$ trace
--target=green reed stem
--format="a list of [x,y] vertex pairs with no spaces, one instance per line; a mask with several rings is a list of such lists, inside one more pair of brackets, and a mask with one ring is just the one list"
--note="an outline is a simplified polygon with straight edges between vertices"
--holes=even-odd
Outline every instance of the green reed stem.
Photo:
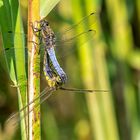
[[[29,82],[28,98],[29,102],[30,102],[35,98],[39,96],[40,90],[40,57],[38,51],[39,53],[39,45],[36,44],[39,44],[39,38],[34,35],[32,28],[30,25],[35,23],[35,21],[39,21],[40,19],[40,14],[39,16],[40,8],[40,0],[36,0],[36,1],[29,0],[28,3],[29,8],[28,9],[28,40],[34,41],[32,42],[28,42],[28,48],[30,53],[29,54],[29,67],[28,71],[29,75],[28,84]],[[35,140],[40,140],[41,138],[41,133],[40,116],[40,104],[39,106],[35,108],[32,112],[29,113],[28,122],[28,139],[30,140],[34,139]],[[30,105],[28,110],[32,110],[32,105]],[[41,102],[40,101],[40,99],[37,99],[35,103]],[[36,28],[39,28],[37,25]],[[33,43],[34,42],[36,43]]]
[[[8,68],[7,72],[9,72],[9,75],[16,88],[17,86],[18,99],[19,107],[19,111],[25,104],[26,106],[27,92],[27,86],[26,71],[25,58],[25,54],[24,47],[25,49],[24,35],[22,34],[19,36],[13,34],[13,36],[9,37],[7,35],[8,31],[19,32],[23,33],[23,28],[20,10],[20,7],[18,1],[3,1],[3,4],[1,8],[1,16],[0,14],[1,25],[3,40],[3,44],[5,48],[9,48],[14,47],[15,49],[14,54],[13,52],[10,56],[5,53],[5,56],[7,64],[7,68]],[[21,130],[22,140],[26,140],[27,138],[27,132],[25,128],[25,119],[23,119],[20,124],[21,128]],[[16,48],[20,48],[20,54],[16,49]],[[20,113],[20,117],[23,116],[23,113]],[[12,44],[11,46],[11,42],[14,42],[13,46]],[[9,120],[12,121],[14,120]]]
[[[80,57],[82,73],[83,80],[86,87],[86,88],[93,89],[104,90],[108,90],[110,89],[109,84],[109,78],[107,74],[106,62],[105,57],[105,51],[104,49],[105,45],[103,40],[101,40],[101,32],[100,21],[98,21],[98,17],[97,15],[96,23],[93,28],[96,32],[95,36],[93,36],[94,40],[94,41],[90,42],[90,41],[85,44],[81,47],[81,46],[78,47]],[[117,140],[119,139],[117,127],[115,114],[114,111],[113,102],[111,94],[111,92],[105,93],[100,92],[102,93],[90,94],[86,94],[87,104],[89,109],[89,113],[93,132],[93,137],[97,140],[106,140],[104,139],[111,140]],[[98,15],[98,8],[96,4],[92,0],[89,0],[85,1],[85,11],[87,15],[91,12],[96,12]],[[85,14],[84,12],[82,13],[81,6],[81,2],[80,0],[76,2],[73,8],[78,10],[78,12],[73,14],[76,21],[82,17],[82,14]],[[93,21],[89,21],[82,30],[89,24],[93,24]],[[78,40],[79,45],[80,41],[84,40],[88,40],[88,36],[86,39],[86,37],[82,39],[83,40]]]
[[[29,58],[29,83],[29,102],[30,102],[35,98],[39,96],[40,90],[40,57],[38,51],[39,53],[39,45],[35,45],[38,44],[39,44],[39,38],[33,34],[33,32],[31,26],[28,26],[28,40],[32,40],[33,41],[37,43],[35,43],[31,43],[33,42],[28,43],[28,47],[30,51]],[[30,22],[35,23],[35,21],[39,21],[40,19],[40,17],[46,16],[48,14],[58,1],[59,0],[46,1],[42,1],[40,5],[40,0],[36,0],[36,1],[29,0],[29,4],[28,19],[28,25],[30,25]],[[39,140],[41,139],[41,134],[40,117],[40,104],[38,107],[34,108],[32,112],[29,113],[29,139],[32,140],[32,139]],[[40,16],[40,9],[42,9],[42,5],[47,10],[44,10],[42,11]],[[38,104],[40,101],[40,99],[39,99],[35,101],[35,104]],[[28,110],[32,110],[32,105],[30,105]],[[46,15],[44,12],[46,11]],[[39,26],[36,28],[40,28]],[[52,4],[53,2],[53,6]],[[51,4],[51,8],[50,6]],[[43,5],[42,3],[43,2]],[[43,13],[43,16],[42,15]]]
[[[128,60],[133,62],[133,66],[138,68],[139,66],[135,62],[140,59],[140,57],[138,58],[135,54],[135,59],[134,61],[133,57],[136,51],[134,48],[133,36],[131,27],[129,21],[130,12],[126,3],[126,1],[123,1],[115,0],[113,5],[110,0],[106,0],[106,5],[108,10],[109,20],[111,24],[111,28],[113,36],[113,44],[111,47],[112,53],[116,58],[118,62],[119,72],[123,73],[121,78],[120,79],[120,83],[122,79],[123,81],[121,87],[123,87],[117,91],[121,92],[121,93],[124,98],[126,113],[127,111],[126,116],[128,118],[124,118],[123,123],[124,125],[129,126],[130,126],[131,130],[126,129],[132,133],[129,133],[128,138],[133,139],[139,139],[139,135],[140,127],[138,127],[139,121],[139,114],[137,110],[138,105],[137,103],[137,99],[138,97],[136,92],[135,94],[135,88],[132,83],[131,74],[126,63]],[[122,126],[120,128],[122,136],[122,138],[126,138],[126,130],[124,130]],[[138,7],[140,6],[138,5],[139,1],[136,1],[137,8]],[[140,7],[136,10],[140,12]],[[136,14],[138,17],[139,13],[139,12]],[[140,24],[137,23],[135,26]],[[138,18],[138,23],[139,21],[139,17]]]

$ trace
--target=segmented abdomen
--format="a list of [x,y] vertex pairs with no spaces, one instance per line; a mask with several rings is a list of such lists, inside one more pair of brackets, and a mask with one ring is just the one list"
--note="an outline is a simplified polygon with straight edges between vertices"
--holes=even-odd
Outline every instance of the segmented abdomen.
[[52,63],[55,70],[60,77],[63,83],[66,83],[67,78],[66,74],[60,66],[57,60],[54,49],[53,47],[49,48],[48,47],[47,51],[50,59]]

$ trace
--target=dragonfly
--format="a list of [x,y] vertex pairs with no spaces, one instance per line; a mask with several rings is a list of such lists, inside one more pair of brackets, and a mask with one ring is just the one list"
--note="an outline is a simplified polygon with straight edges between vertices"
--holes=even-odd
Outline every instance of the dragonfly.
[[[85,92],[90,93],[105,92],[109,92],[109,90],[99,90],[85,89],[71,88],[67,88],[63,87],[64,83],[63,78],[62,80],[60,76],[56,74],[56,72],[54,68],[50,62],[50,58],[46,56],[47,52],[45,50],[44,57],[44,74],[49,86],[44,89],[40,94],[39,96],[34,99],[26,105],[16,113],[10,116],[10,118],[6,121],[8,122],[14,118],[18,116],[19,116],[20,113],[24,111],[24,115],[23,117],[18,119],[18,122],[16,119],[16,123],[15,121],[14,125],[21,121],[21,120],[32,112],[34,108],[41,104],[49,98],[55,91],[60,90],[70,92],[77,92],[81,93]],[[25,110],[32,104],[33,104],[32,109],[31,107],[29,111]],[[34,104],[36,100],[38,100],[40,97],[40,102],[35,104]]]
[[[83,37],[87,37],[89,38],[85,41],[84,39],[79,45],[79,46],[83,46],[83,44],[90,40],[93,40],[93,37],[96,33],[96,31],[92,29],[92,25],[94,25],[98,17],[98,13],[92,13],[87,16],[85,16],[82,20],[68,28],[63,31],[59,32],[55,32],[55,37],[52,43],[55,43],[54,49],[55,47],[55,53],[56,53],[59,60],[67,56],[75,50],[74,45],[75,43],[76,45],[77,40]],[[10,60],[12,55],[14,55],[15,51],[18,51],[19,55],[21,53],[23,53],[21,48],[17,46],[16,47],[14,43],[15,38],[17,40],[20,38],[22,38],[22,40],[26,40],[24,42],[29,39],[27,38],[29,37],[25,34],[17,32],[14,32],[9,30],[3,33],[3,37],[6,38],[6,42],[8,42],[8,45],[6,44],[4,51],[0,51],[0,55],[4,53],[6,54],[6,58],[9,60]],[[79,29],[84,26],[87,22],[87,21],[91,21],[90,27],[89,26],[87,27],[85,26],[84,30],[80,31],[81,32],[75,35],[75,30]],[[43,44],[40,40],[41,44],[39,44],[40,48],[40,52],[43,51],[44,53],[44,42]],[[43,22],[46,20],[42,20],[38,22],[38,24],[45,23],[43,24],[48,24],[48,22]],[[29,49],[26,47],[25,48],[25,55],[28,55]],[[34,33],[36,32],[37,34],[37,28],[33,28],[34,31],[35,29]],[[61,53],[63,49],[63,53],[64,54],[60,55],[60,51]],[[19,58],[11,58],[14,59],[18,59],[20,62]],[[32,42],[33,41],[28,41],[30,42]],[[26,44],[25,42],[25,46],[26,46]],[[89,28],[91,27],[91,29]],[[42,59],[43,61],[43,58]]]
[[[79,92],[88,92],[92,93],[99,92],[108,92],[108,90],[91,90],[85,89],[67,88],[63,87],[63,86],[67,81],[67,76],[66,74],[60,65],[57,59],[55,52],[55,48],[57,48],[57,44],[64,43],[64,42],[68,43],[83,35],[86,35],[90,33],[94,34],[96,30],[92,30],[90,29],[79,34],[71,38],[64,36],[61,40],[57,41],[55,33],[53,31],[50,26],[48,21],[45,19],[42,20],[38,21],[35,22],[40,25],[38,26],[36,26],[41,28],[35,28],[33,23],[29,24],[32,28],[34,35],[38,37],[40,41],[39,42],[43,44],[44,55],[43,62],[43,69],[46,80],[48,84],[48,87],[47,87],[41,92],[39,96],[34,99],[34,100],[30,102],[20,110],[9,118],[8,120],[12,119],[13,118],[18,115],[19,115],[20,112],[25,111],[25,109],[35,102],[39,97],[40,99],[40,103],[35,104],[29,111],[24,114],[24,117],[34,110],[32,109],[42,103],[52,95],[54,91],[59,90],[67,91],[72,92],[70,91]],[[64,34],[74,29],[72,28],[80,25],[80,23],[85,22],[88,18],[93,16],[94,14],[95,13],[91,13],[91,14],[85,17],[77,24],[73,25],[73,27],[68,29],[65,32],[64,30]],[[5,49],[9,51],[11,49]],[[21,120],[20,118],[19,121]]]
[[[36,27],[41,27],[39,28],[35,28],[33,24],[31,22],[31,25],[34,35],[38,37],[39,34],[39,39],[41,43],[42,41],[44,48],[44,65],[43,69],[44,67],[44,72],[45,76],[51,78],[51,79],[57,76],[53,76],[54,74],[59,76],[58,77],[61,79],[60,83],[59,82],[59,80],[55,81],[55,83],[62,84],[66,84],[65,83],[67,79],[66,73],[64,71],[60,66],[60,65],[56,57],[54,48],[56,44],[56,38],[54,33],[52,29],[50,28],[49,23],[46,19],[42,19],[44,20],[36,21],[36,22],[41,25]],[[46,78],[47,81],[50,79]],[[54,72],[55,70],[55,74]],[[47,59],[48,58],[50,59]]]

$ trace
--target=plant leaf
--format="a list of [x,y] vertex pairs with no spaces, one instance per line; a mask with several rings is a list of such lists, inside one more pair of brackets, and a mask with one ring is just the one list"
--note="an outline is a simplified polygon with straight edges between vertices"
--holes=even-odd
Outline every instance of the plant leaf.
[[56,5],[60,0],[47,0],[43,1],[45,0],[40,0],[40,13],[41,19],[47,16],[49,13]]

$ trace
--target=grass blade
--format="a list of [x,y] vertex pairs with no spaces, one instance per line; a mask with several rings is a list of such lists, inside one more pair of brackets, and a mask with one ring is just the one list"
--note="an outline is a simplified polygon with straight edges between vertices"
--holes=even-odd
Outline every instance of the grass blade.
[[[19,55],[18,50],[17,52],[15,48],[15,52],[13,56],[7,57],[10,59],[6,59],[7,69],[7,73],[8,71],[9,75],[15,86],[17,86],[18,99],[19,105],[19,111],[26,103],[26,94],[27,89],[26,84],[27,86],[26,79],[26,74],[25,59],[25,54],[24,50],[25,44],[24,40],[21,35],[20,37],[15,36],[17,37],[12,36],[11,38],[7,38],[7,36],[5,36],[5,32],[11,30],[14,32],[23,32],[23,28],[19,4],[17,0],[13,0],[15,1],[3,1],[3,5],[0,10],[1,10],[0,14],[2,34],[3,38],[3,45],[5,48],[8,47],[13,47],[9,45],[11,41],[14,41],[14,48],[19,47],[22,49],[22,53]],[[23,132],[22,135],[22,139],[26,139],[27,137],[27,133],[24,132],[25,128],[25,122],[24,118],[21,122],[21,132]],[[22,60],[23,63],[19,63],[18,59]],[[6,54],[4,54],[5,56],[5,58],[7,58]],[[21,116],[24,114],[22,113],[19,115]],[[6,13],[5,15],[2,13]],[[8,21],[10,22],[5,22]]]

